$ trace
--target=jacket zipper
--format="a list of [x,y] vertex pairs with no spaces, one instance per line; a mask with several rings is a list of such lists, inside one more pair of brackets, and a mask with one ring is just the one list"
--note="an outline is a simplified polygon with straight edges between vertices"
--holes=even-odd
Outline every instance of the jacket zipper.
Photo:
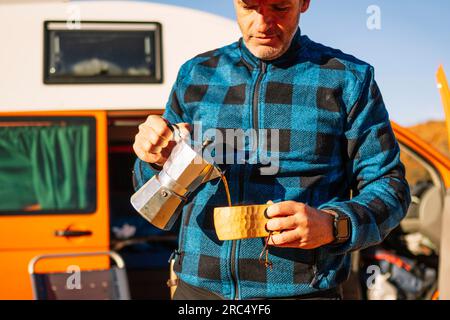
[[[236,269],[235,262],[236,264],[235,258],[236,252],[237,240],[232,240],[231,257],[231,276],[234,287],[235,292],[234,293],[234,300],[238,300],[239,298],[239,293],[238,282],[236,274]],[[245,172],[242,168],[239,174],[239,186],[240,190],[239,195],[239,206],[243,200],[243,188],[240,187],[243,185],[244,179],[244,174]]]
[[237,281],[235,266],[235,262],[236,246],[236,240],[232,240],[231,260],[231,275],[235,291],[235,295],[234,300],[238,300],[239,296],[239,291]]
[[257,138],[258,140],[258,132],[259,126],[258,122],[259,114],[259,110],[258,106],[259,106],[260,89],[261,81],[267,70],[267,65],[264,61],[260,61],[259,65],[261,70],[256,81],[254,94],[253,95],[253,128],[255,129]]
[[[265,74],[267,70],[267,64],[261,60],[259,64],[260,70],[255,85],[252,102],[253,124],[253,128],[255,129],[257,138],[258,140],[258,131],[259,127],[258,120],[258,113],[259,99],[260,95],[259,93],[262,79]],[[236,252],[237,240],[232,241],[231,258],[231,277],[234,285],[235,293],[235,300],[239,300],[239,295],[238,280],[236,276]],[[244,196],[244,187],[245,163],[244,167],[239,174],[239,183],[240,187],[239,202],[240,204],[243,200]]]

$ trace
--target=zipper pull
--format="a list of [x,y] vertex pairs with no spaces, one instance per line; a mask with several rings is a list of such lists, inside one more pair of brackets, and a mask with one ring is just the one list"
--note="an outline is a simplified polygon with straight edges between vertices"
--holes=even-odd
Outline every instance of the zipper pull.
[[267,69],[267,63],[262,61],[261,62],[261,66],[260,64],[261,70],[261,71],[263,74],[266,73]]
[[315,249],[313,255],[313,267],[312,265],[313,273],[313,278],[310,284],[309,283],[309,287],[317,289],[321,289],[319,287],[319,284],[323,278],[323,274],[320,274],[318,269],[318,259],[317,255],[318,255],[317,249]]
[[180,253],[178,250],[179,249],[177,249],[173,251],[170,256],[168,261],[169,265],[173,259],[176,259],[174,258],[178,255],[179,257]]

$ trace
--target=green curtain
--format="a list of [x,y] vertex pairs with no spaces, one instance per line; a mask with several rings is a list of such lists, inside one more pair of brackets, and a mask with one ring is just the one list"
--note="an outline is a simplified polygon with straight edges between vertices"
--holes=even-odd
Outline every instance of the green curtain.
[[88,205],[88,179],[90,158],[89,149],[89,125],[81,125],[13,127],[0,127],[0,210],[4,211],[13,210],[22,210],[31,205],[38,205],[43,210],[78,209],[85,209]]

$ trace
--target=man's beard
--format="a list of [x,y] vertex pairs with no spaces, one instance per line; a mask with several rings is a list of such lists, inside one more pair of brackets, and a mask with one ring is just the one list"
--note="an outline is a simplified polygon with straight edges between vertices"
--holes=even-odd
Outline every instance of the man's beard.
[[255,51],[258,51],[253,53],[256,57],[262,60],[273,60],[281,56],[286,50],[286,48],[276,48],[268,46],[261,46]]

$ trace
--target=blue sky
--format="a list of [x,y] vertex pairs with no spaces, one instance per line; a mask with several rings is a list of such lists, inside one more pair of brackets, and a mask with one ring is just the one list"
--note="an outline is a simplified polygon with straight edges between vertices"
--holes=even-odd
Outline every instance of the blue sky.
[[[413,1],[409,0],[313,0],[310,9],[301,19],[302,32],[314,40],[342,50],[370,63],[375,67],[377,79],[392,119],[403,125],[409,125],[430,120],[440,120],[445,118],[435,78],[435,74],[439,65],[443,64],[450,78],[450,0]],[[155,2],[177,5],[202,10],[235,20],[233,0],[145,0]],[[380,7],[381,30],[369,30],[366,23],[369,16],[366,11],[371,4]]]

